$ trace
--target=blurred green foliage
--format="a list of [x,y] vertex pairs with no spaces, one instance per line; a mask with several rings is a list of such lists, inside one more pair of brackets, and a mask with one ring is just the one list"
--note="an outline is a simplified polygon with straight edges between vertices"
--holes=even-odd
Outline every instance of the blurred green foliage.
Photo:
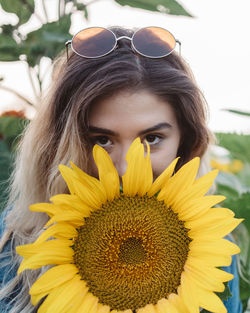
[[11,174],[14,161],[15,152],[18,141],[20,136],[28,122],[28,120],[21,115],[21,113],[19,117],[16,111],[11,111],[5,116],[0,116],[0,213],[6,205],[7,197],[8,184],[8,180]]
[[[56,20],[51,22],[48,19],[46,4],[44,0],[37,0],[44,11],[38,13],[36,9],[36,5],[34,0],[0,0],[0,5],[4,11],[15,14],[18,21],[15,25],[9,24],[4,24],[0,25],[0,61],[9,62],[21,60],[27,64],[30,79],[38,101],[42,94],[43,77],[40,76],[41,58],[46,57],[52,60],[57,56],[64,47],[64,43],[72,37],[69,31],[71,24],[71,16],[77,12],[81,13],[86,22],[88,21],[89,9],[89,5],[92,1],[87,2],[78,0],[58,0],[58,16]],[[228,150],[229,160],[237,159],[242,161],[244,165],[243,169],[237,173],[219,173],[217,180],[217,193],[225,195],[227,197],[223,205],[233,210],[237,217],[243,217],[246,221],[237,227],[233,234],[242,251],[239,257],[239,265],[241,292],[241,296],[245,312],[247,309],[247,303],[250,293],[250,179],[250,136],[234,134],[218,133],[217,136],[219,146],[223,147]],[[9,115],[0,117],[0,211],[3,209],[7,198],[7,193],[8,179],[11,173],[15,155],[16,145],[20,139],[20,135],[29,121],[25,117]],[[114,0],[117,4],[166,14],[180,15],[188,17],[193,17],[190,13],[184,9],[182,5],[174,0]],[[37,18],[41,24],[39,28],[24,35],[20,29],[22,25],[29,21],[31,17]],[[227,110],[233,113],[249,116],[250,113],[234,110]],[[15,89],[8,88],[8,91],[13,92],[23,100],[26,98],[16,92]],[[4,77],[0,77],[0,88],[3,87],[2,82]],[[31,105],[35,104],[28,99],[26,99],[27,104]],[[31,73],[35,74],[36,82],[31,80],[34,79]],[[34,86],[39,86],[39,90],[35,91]]]
[[[237,243],[241,249],[241,253],[237,256],[238,258],[240,279],[240,294],[243,305],[243,312],[249,312],[250,308],[247,307],[250,294],[250,135],[246,135],[233,133],[217,133],[218,145],[226,149],[228,153],[228,161],[237,159],[243,163],[243,168],[236,173],[232,173],[220,172],[216,181],[217,189],[217,193],[225,195],[226,199],[221,205],[229,208],[234,211],[236,217],[240,218],[244,218],[244,222],[237,227],[233,232],[233,235]],[[249,116],[249,112],[241,112],[241,115]],[[240,114],[238,112],[231,110],[232,113]]]

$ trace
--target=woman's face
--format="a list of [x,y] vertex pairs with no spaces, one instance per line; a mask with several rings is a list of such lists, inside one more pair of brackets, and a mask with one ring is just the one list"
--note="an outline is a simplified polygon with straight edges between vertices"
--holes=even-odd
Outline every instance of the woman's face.
[[[129,147],[135,138],[139,137],[146,147],[146,140],[150,146],[150,154],[154,178],[157,178],[176,157],[180,141],[180,132],[174,112],[170,104],[166,102],[149,92],[142,90],[137,92],[123,91],[102,100],[94,104],[91,108],[89,116],[89,136],[92,143],[97,144],[104,148],[109,154],[118,172],[120,177],[125,173],[127,166],[125,158]],[[92,158],[92,174],[98,177],[98,172]]]

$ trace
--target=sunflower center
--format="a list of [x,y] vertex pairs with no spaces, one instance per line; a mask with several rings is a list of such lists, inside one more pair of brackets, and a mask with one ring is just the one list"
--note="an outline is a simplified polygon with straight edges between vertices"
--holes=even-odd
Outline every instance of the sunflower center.
[[137,264],[145,262],[146,258],[146,252],[143,246],[143,243],[141,238],[131,237],[121,243],[119,258],[120,262],[127,264]]
[[176,293],[187,256],[191,239],[188,236],[188,229],[184,228],[184,223],[178,219],[178,215],[162,201],[158,201],[156,197],[139,196],[131,197],[123,195],[113,201],[105,203],[99,210],[92,212],[90,216],[86,218],[84,225],[80,227],[73,246],[74,252],[74,261],[82,278],[86,281],[90,292],[94,295],[105,305],[109,305],[111,309],[120,310],[130,309],[135,310],[149,304],[156,304],[161,298],[166,297],[171,293]]

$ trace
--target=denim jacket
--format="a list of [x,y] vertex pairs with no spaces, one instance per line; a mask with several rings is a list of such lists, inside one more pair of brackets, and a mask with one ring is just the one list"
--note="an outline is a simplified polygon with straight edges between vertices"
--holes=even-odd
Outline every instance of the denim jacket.
[[[242,313],[242,305],[239,296],[239,278],[237,270],[236,256],[232,256],[232,262],[230,266],[222,268],[224,270],[233,274],[234,278],[229,283],[229,288],[231,292],[232,296],[226,301],[224,301],[224,304],[227,309],[227,313]],[[0,261],[0,289],[10,280],[16,275],[16,269],[11,269],[11,260],[7,258],[2,258],[1,256]],[[0,302],[0,313],[6,313],[10,311],[9,303],[16,293],[16,291],[12,296],[10,295],[5,299]],[[6,214],[7,209],[2,215],[2,217],[0,220],[0,237],[2,236],[5,228],[4,221],[3,219]],[[10,251],[11,247],[10,239],[6,244],[1,254]],[[226,238],[231,241],[231,237]]]

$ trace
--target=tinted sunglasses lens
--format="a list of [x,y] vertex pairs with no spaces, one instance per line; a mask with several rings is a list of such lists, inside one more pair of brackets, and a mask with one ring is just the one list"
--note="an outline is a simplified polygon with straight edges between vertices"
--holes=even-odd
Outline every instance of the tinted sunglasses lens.
[[94,27],[92,28],[85,29],[77,33],[72,40],[71,46],[76,53],[84,57],[89,58],[94,58],[103,56],[107,54],[113,50],[116,44],[116,39],[113,33],[106,29],[99,27]]
[[175,49],[176,41],[174,37],[171,33],[164,29],[159,27],[147,27],[139,30],[134,34],[133,39],[133,45],[136,51],[145,56],[154,58],[166,56],[171,53]]

